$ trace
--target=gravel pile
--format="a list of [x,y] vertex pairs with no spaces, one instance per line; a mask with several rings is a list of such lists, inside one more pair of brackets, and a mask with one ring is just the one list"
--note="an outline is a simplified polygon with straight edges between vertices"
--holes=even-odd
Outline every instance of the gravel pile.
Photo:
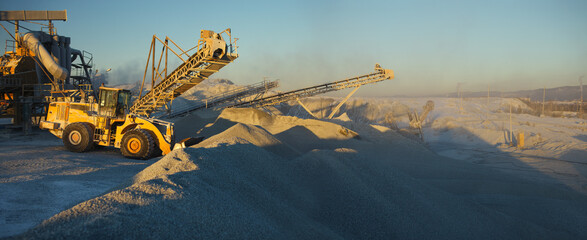
[[[550,186],[536,186],[517,178],[464,162],[438,156],[419,144],[391,131],[382,132],[376,129],[353,131],[336,123],[269,115],[254,109],[228,109],[212,124],[199,130],[210,138],[190,148],[176,150],[145,169],[116,190],[81,203],[54,216],[18,238],[167,239],[460,239],[568,239],[586,237],[586,230],[580,226],[587,221],[584,197]],[[492,206],[483,202],[494,202],[498,198],[500,205]],[[187,130],[188,124],[176,128]]]

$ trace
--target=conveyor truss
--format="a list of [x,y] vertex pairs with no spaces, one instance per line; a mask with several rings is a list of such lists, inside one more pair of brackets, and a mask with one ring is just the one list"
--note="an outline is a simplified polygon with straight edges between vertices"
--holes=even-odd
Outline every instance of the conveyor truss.
[[[151,44],[139,97],[130,108],[130,113],[138,115],[148,117],[153,113],[159,111],[169,112],[171,108],[172,100],[209,77],[222,68],[233,61],[238,57],[236,42],[239,38],[232,39],[230,28],[218,34],[211,31],[201,30],[201,38],[196,46],[185,51],[173,41],[167,37],[163,40],[154,35]],[[183,63],[168,75],[168,56],[170,51]],[[142,95],[148,72],[150,72],[152,89],[144,95]],[[164,44],[157,61],[156,56],[157,43]],[[228,35],[228,42],[225,42],[222,34]]]
[[223,108],[237,104],[242,102],[246,99],[253,99],[251,100],[259,99],[265,95],[268,91],[279,86],[279,80],[268,80],[249,85],[240,87],[230,91],[224,92],[221,94],[213,96],[181,108],[174,108],[171,113],[162,117],[167,118],[175,118],[187,115],[195,111],[212,108]]
[[280,103],[291,101],[296,101],[307,111],[314,117],[316,118],[308,108],[302,104],[301,99],[329,92],[336,91],[348,88],[355,88],[346,98],[337,105],[328,117],[330,119],[347,100],[357,91],[360,86],[368,84],[375,83],[394,78],[394,74],[392,70],[388,69],[383,69],[379,64],[375,64],[375,72],[364,75],[333,82],[310,87],[287,92],[249,101],[236,103],[225,107],[236,107],[243,108],[248,107],[261,108],[276,105]]

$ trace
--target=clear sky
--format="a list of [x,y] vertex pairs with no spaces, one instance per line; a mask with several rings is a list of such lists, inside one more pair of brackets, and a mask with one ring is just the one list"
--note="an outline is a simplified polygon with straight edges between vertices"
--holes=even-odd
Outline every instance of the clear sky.
[[[203,1],[112,1],[108,0],[94,1],[6,1],[0,1],[1,10],[68,10],[68,22],[56,22],[58,33],[72,38],[72,47],[92,52],[98,69],[112,68],[109,81],[140,82],[152,34],[168,36],[184,48],[197,44],[200,29],[221,31],[230,26],[234,37],[238,37],[240,58],[213,76],[229,79],[238,84],[248,84],[260,81],[265,77],[279,78],[284,91],[347,78],[372,72],[375,63],[394,70],[396,76],[394,80],[362,87],[357,96],[420,95],[424,94],[454,92],[459,81],[464,91],[484,91],[489,87],[496,90],[514,90],[576,85],[580,76],[587,75],[587,0],[508,0],[389,1]],[[9,38],[2,30],[2,40]],[[13,26],[3,22],[10,30]]]

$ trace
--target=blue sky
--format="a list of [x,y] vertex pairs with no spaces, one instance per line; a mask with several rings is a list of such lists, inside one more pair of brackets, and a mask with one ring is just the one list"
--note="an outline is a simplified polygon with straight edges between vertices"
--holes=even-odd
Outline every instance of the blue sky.
[[[396,79],[366,86],[357,92],[358,96],[420,95],[455,91],[459,81],[465,91],[485,91],[488,85],[493,90],[512,90],[577,85],[579,77],[587,74],[587,1],[546,0],[474,1],[281,1],[49,1],[20,1],[2,1],[1,10],[68,10],[68,22],[55,22],[59,33],[72,38],[72,47],[93,53],[98,69],[112,68],[111,81],[140,82],[152,34],[168,36],[183,47],[190,47],[196,44],[200,29],[220,31],[230,27],[234,36],[239,38],[239,59],[213,76],[229,79],[239,84],[248,84],[260,81],[265,77],[281,79],[282,90],[289,90],[364,74],[371,72],[375,63],[394,70]],[[2,30],[1,39],[8,39]],[[2,23],[11,30],[13,25]]]

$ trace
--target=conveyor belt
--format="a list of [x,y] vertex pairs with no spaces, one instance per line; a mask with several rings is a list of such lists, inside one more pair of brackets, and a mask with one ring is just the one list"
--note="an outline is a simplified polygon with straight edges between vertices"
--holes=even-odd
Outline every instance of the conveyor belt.
[[334,82],[301,89],[283,93],[245,102],[234,104],[226,107],[259,107],[270,106],[289,101],[296,100],[329,92],[336,91],[348,88],[357,87],[364,85],[378,82],[393,78],[394,75],[392,70],[381,68],[377,63],[375,66],[375,72],[369,74]]
[[168,118],[173,118],[180,117],[195,111],[208,108],[221,108],[239,103],[244,99],[255,96],[255,95],[260,96],[264,95],[268,90],[275,88],[279,85],[277,80],[273,81],[265,81],[250,85],[241,87],[234,90],[217,95],[207,99],[204,101],[200,101],[195,104],[179,109],[173,111],[168,115],[163,117]]
[[[232,51],[233,47],[228,47],[222,38],[210,31],[202,30],[202,38],[196,48],[196,52],[192,55],[170,74],[162,80],[149,92],[134,102],[130,109],[130,113],[145,116],[149,116],[160,108],[164,106],[172,100],[183,93],[204,80],[237,58],[239,55]],[[153,48],[155,41],[156,37],[154,36],[152,47]],[[156,75],[162,75],[158,71]],[[153,56],[153,63],[155,62]]]

